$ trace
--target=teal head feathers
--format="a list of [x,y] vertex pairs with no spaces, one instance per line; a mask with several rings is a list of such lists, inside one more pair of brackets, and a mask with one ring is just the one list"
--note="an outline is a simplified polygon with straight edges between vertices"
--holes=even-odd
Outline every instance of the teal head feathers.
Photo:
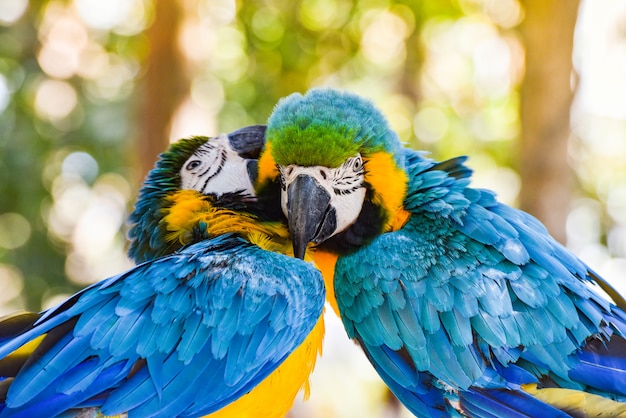
[[279,101],[268,121],[267,140],[270,144],[274,159],[280,165],[296,164],[303,166],[316,166],[339,167],[346,159],[359,153],[365,156],[378,151],[384,151],[394,155],[397,165],[402,166],[400,154],[401,145],[395,133],[390,129],[384,116],[371,102],[351,93],[328,89],[312,89],[304,95],[295,93]]
[[260,161],[260,182],[279,176],[281,185],[281,203],[283,211],[288,220],[296,256],[303,257],[308,243],[321,244],[346,249],[357,248],[392,226],[401,207],[406,190],[407,178],[404,169],[402,147],[397,136],[390,128],[382,113],[369,101],[354,94],[330,89],[314,89],[303,95],[293,94],[279,101],[268,121],[265,150]]

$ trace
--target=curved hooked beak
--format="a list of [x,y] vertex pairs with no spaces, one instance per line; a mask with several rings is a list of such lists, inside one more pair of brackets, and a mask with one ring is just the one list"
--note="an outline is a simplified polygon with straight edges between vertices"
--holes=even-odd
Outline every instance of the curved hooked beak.
[[288,185],[287,194],[288,224],[291,235],[295,257],[303,259],[305,255],[307,247],[310,242],[321,243],[332,235],[336,228],[336,215],[335,210],[330,204],[331,195],[311,176],[300,174]]
[[226,135],[233,150],[235,151],[244,158],[253,159],[258,159],[263,148],[264,147],[266,126],[264,125],[254,125],[241,128]]

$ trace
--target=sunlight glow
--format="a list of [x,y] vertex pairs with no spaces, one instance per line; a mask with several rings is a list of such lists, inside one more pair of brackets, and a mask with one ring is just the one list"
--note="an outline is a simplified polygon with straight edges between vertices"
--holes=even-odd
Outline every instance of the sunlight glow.
[[48,75],[58,78],[68,78],[74,75],[79,67],[80,55],[83,49],[88,44],[88,34],[86,28],[72,16],[69,14],[65,14],[56,18],[49,26],[43,25],[40,36],[44,37],[42,49],[38,52],[38,61],[41,67]]
[[266,42],[273,43],[280,41],[284,34],[285,29],[285,25],[282,18],[278,13],[274,12],[267,8],[262,8],[257,10],[252,19],[252,27],[256,36],[260,39]]
[[433,143],[438,141],[447,133],[449,125],[448,119],[444,111],[435,106],[427,106],[419,110],[414,119],[414,132],[419,141],[426,143]]
[[10,25],[18,20],[25,12],[29,4],[28,0],[0,0],[0,24]]
[[110,0],[106,1],[94,0],[74,0],[77,12],[84,22],[92,28],[102,30],[113,30],[121,34],[128,35],[132,35],[141,32],[147,25],[147,13],[146,6],[142,0]]
[[[620,185],[622,186],[612,188],[609,192],[606,200],[607,210],[609,214],[613,219],[616,222],[623,226],[626,226],[626,184]],[[626,239],[624,241],[626,244]]]
[[130,186],[127,180],[116,174],[108,173],[98,177],[91,188],[85,182],[82,177],[93,175],[97,169],[89,160],[90,156],[85,153],[76,152],[68,155],[61,166],[62,174],[55,179],[52,187],[53,203],[48,213],[47,220],[50,232],[55,239],[70,245],[70,252],[66,262],[66,274],[72,282],[83,285],[108,277],[130,267],[132,263],[126,258],[122,243],[124,239],[119,233],[126,215],[126,205],[130,195]]
[[575,37],[574,65],[580,76],[580,82],[577,93],[579,102],[583,111],[612,118],[626,119],[626,106],[623,101],[626,96],[626,78],[623,73],[626,66],[626,38],[624,34],[624,22],[626,18],[626,2],[610,0],[588,0],[582,2],[580,18],[576,28]]
[[214,77],[208,76],[199,76],[194,78],[191,84],[191,91],[190,95],[193,101],[208,112],[217,113],[222,107],[224,103],[224,92],[223,87],[219,80]]
[[212,64],[216,73],[230,82],[234,82],[242,78],[248,70],[249,59],[246,53],[246,44],[242,33],[238,30],[232,27],[225,26],[217,30],[217,48],[213,51]]
[[213,136],[217,134],[217,118],[216,112],[210,112],[205,109],[189,98],[188,98],[181,103],[173,118],[172,127],[170,133],[170,142],[174,142],[180,139],[195,135],[201,134]]
[[0,76],[0,112],[4,111],[8,105],[8,104],[10,100],[10,94],[6,79],[1,73]]
[[349,2],[345,2],[334,0],[304,0],[300,3],[299,14],[299,18],[302,24],[307,28],[313,31],[320,31],[326,29],[335,27],[343,22],[347,10],[345,6],[349,6]]
[[235,0],[198,0],[198,14],[203,20],[207,20],[214,24],[221,25],[232,23],[236,16],[237,10],[237,6]]
[[0,264],[0,315],[3,315],[17,309],[24,302],[19,300],[20,295],[24,286],[24,281],[22,273],[15,267],[11,265]]
[[88,183],[92,182],[98,176],[98,163],[91,155],[85,152],[73,152],[64,159],[61,167],[62,175],[67,176],[79,176]]
[[39,84],[36,91],[34,105],[37,114],[40,118],[53,121],[65,118],[74,110],[78,103],[78,99],[76,91],[68,82],[51,79],[46,79]]
[[409,36],[410,32],[406,23],[402,18],[395,14],[388,11],[372,10],[363,16],[361,23],[364,27],[363,35],[361,39],[361,48],[364,55],[372,64],[388,67],[399,65],[404,61],[406,54],[405,39]]
[[566,228],[568,240],[568,245],[574,248],[579,247],[583,247],[591,243],[599,242],[601,230],[599,214],[601,210],[599,203],[591,199],[580,199],[575,202],[574,208],[567,217]]
[[20,247],[27,243],[31,235],[31,226],[27,219],[23,216],[17,213],[4,213],[0,215],[0,247],[8,250],[12,250]]
[[208,59],[215,48],[217,43],[216,34],[213,27],[202,22],[194,18],[190,19],[181,27],[178,39],[179,48],[184,55],[192,61],[201,62]]

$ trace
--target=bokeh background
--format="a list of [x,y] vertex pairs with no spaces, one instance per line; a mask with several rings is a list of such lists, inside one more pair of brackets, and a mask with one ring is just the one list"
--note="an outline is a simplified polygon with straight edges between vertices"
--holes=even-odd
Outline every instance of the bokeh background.
[[[626,294],[626,0],[259,0],[0,0],[0,315],[18,309],[38,310],[55,304],[86,285],[125,270],[133,265],[126,257],[126,219],[142,180],[168,142],[188,135],[213,135],[250,124],[263,123],[280,97],[315,86],[335,86],[369,97],[382,109],[407,146],[429,151],[435,160],[466,154],[475,173],[474,185],[496,190],[503,202],[523,208],[542,219],[554,235]],[[388,394],[362,354],[346,338],[340,323],[330,314],[324,356],[312,379],[311,400],[295,405],[291,417],[382,417],[409,416]]]

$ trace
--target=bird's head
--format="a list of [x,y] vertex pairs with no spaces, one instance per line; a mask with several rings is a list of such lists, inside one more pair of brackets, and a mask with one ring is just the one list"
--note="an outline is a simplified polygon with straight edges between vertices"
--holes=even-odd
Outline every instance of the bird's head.
[[179,228],[193,229],[191,214],[215,205],[235,210],[244,208],[252,210],[255,200],[254,184],[256,179],[258,157],[263,147],[265,128],[263,124],[243,128],[228,134],[223,134],[213,138],[198,136],[180,140],[170,145],[169,149],[161,154],[153,169],[149,172],[139,192],[137,201],[129,219],[131,226],[128,236],[130,240],[129,255],[135,262],[142,262],[171,253],[188,242],[175,242],[171,238],[172,230]]
[[404,171],[401,144],[382,114],[369,101],[350,93],[329,89],[314,89],[305,94],[293,94],[279,101],[268,121],[265,149],[259,161],[259,187],[278,179],[280,183],[282,210],[287,217],[296,256],[302,258],[309,243],[321,244],[338,252],[348,252],[368,242],[388,228],[397,212],[401,208],[407,185],[407,177]]

